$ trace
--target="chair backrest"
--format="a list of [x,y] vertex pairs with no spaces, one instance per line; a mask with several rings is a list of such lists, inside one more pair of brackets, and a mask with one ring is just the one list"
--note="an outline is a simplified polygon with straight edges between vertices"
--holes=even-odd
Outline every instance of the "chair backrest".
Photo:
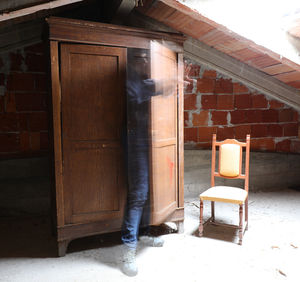
[[[212,156],[211,179],[211,187],[215,186],[215,177],[220,177],[232,179],[244,179],[244,189],[248,192],[249,184],[249,165],[250,143],[250,135],[246,135],[246,142],[240,142],[234,139],[227,139],[223,141],[217,142],[216,139],[216,134],[213,134],[212,147]],[[216,166],[216,155],[217,147],[219,147],[219,157],[218,168],[215,172]],[[243,148],[245,148],[245,157],[243,161]],[[245,165],[244,168],[244,173],[242,172],[243,166],[242,166],[244,160]]]

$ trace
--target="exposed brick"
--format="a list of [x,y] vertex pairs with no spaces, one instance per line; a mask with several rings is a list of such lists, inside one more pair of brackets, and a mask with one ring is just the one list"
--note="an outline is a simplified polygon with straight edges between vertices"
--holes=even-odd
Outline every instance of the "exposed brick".
[[212,142],[199,142],[201,143],[197,143],[196,146],[197,149],[211,149],[212,145]]
[[291,144],[290,148],[291,152],[296,153],[300,153],[300,140],[298,139],[294,139],[296,140],[291,140]]
[[184,125],[187,126],[188,126],[189,122],[189,113],[190,112],[186,111],[184,113]]
[[213,93],[214,91],[215,84],[215,80],[214,79],[206,78],[201,78],[197,79],[197,92],[204,93]]
[[29,151],[30,149],[30,134],[27,132],[21,132],[20,135],[20,150],[24,152],[25,151]]
[[194,80],[192,79],[185,78],[184,83],[184,92],[185,94],[189,94],[193,92],[194,84]]
[[261,94],[259,95],[252,95],[252,107],[255,108],[267,108],[268,104],[268,102],[265,96]]
[[47,106],[46,101],[47,103],[47,97],[45,94],[33,93],[17,93],[19,94],[15,94],[16,98],[16,107],[17,111],[40,111],[47,110]]
[[228,127],[220,128],[220,126],[217,130],[218,141],[219,140],[231,139],[234,138],[234,127]]
[[184,110],[195,110],[196,108],[196,101],[197,95],[195,94],[187,94],[189,95],[184,95]]
[[246,117],[246,119],[248,123],[258,123],[262,122],[263,118],[263,114],[261,113],[264,111],[258,110],[249,110],[244,112],[246,112],[247,119]]
[[254,124],[256,125],[251,125],[251,135],[253,138],[258,137],[266,137],[268,134],[268,126],[263,124]]
[[282,137],[283,135],[283,127],[281,125],[277,124],[269,124],[268,127],[268,131],[267,135],[271,137]]
[[217,95],[217,109],[222,110],[233,110],[234,108],[234,97],[231,93],[231,95]]
[[35,90],[38,91],[43,92],[47,92],[48,88],[47,81],[47,76],[44,74],[35,74]]
[[199,127],[198,130],[198,142],[204,142],[211,141],[212,139],[212,135],[217,132],[217,128],[215,127]]
[[4,114],[0,114],[0,132],[4,133],[7,132],[14,132],[18,130],[18,117],[16,114],[12,113],[2,113]]
[[296,110],[295,112],[294,110],[293,121],[298,122],[296,121],[300,121],[299,118],[299,114]]
[[185,77],[199,77],[200,73],[200,69],[201,69],[200,65],[192,64],[185,64]]
[[212,111],[211,114],[211,120],[212,120],[214,125],[227,125],[228,121],[227,123],[227,116],[228,112],[226,111]]
[[38,55],[30,53],[26,55],[25,62],[27,67],[27,71],[40,72],[46,72],[47,70],[47,68],[46,59],[44,55]]
[[40,135],[40,146],[41,150],[47,150],[49,147],[49,137],[48,132],[41,132]]
[[35,113],[30,113],[28,118],[29,124],[29,129],[32,131],[37,131],[48,130],[48,122],[47,113],[45,112],[37,112]]
[[235,97],[235,107],[238,109],[248,109],[252,107],[252,102],[251,95],[249,94],[242,94],[238,95],[234,95]]
[[298,136],[298,124],[296,123],[290,123],[288,124],[284,124],[283,127],[283,136]]
[[184,128],[184,142],[197,142],[197,128]]
[[26,47],[24,48],[26,49],[24,49],[26,53],[30,52],[35,53],[44,53],[45,51],[45,46],[44,42],[42,42]]
[[258,138],[260,139],[251,138],[251,142],[250,145],[251,151],[274,151],[275,149],[275,142],[273,138]]
[[18,151],[19,145],[19,135],[15,133],[6,133],[4,134],[0,134],[0,152],[3,153],[14,152]]
[[217,76],[217,74],[215,70],[205,70],[203,73],[203,77],[215,79]]
[[18,116],[19,123],[19,127],[20,131],[27,131],[29,127],[28,126],[28,115],[30,114],[24,113],[19,113]]
[[279,152],[290,152],[291,144],[291,140],[287,139],[282,141],[281,141],[277,143],[276,144],[276,151]]
[[247,111],[243,110],[238,110],[230,112],[231,118],[231,123],[234,124],[242,124],[247,122],[247,117],[246,115]]
[[270,110],[266,110],[262,111],[262,121],[265,122],[278,122],[278,114],[279,116],[278,110],[272,109],[268,109]]
[[246,86],[239,83],[233,83],[233,93],[238,94],[244,93],[248,93],[249,91],[249,90]]
[[235,138],[238,139],[245,139],[247,134],[251,134],[251,126],[249,125],[241,125],[239,126],[235,126],[234,128],[235,134]]
[[269,101],[270,109],[279,109],[284,107],[284,104],[276,100],[271,100]]
[[4,97],[2,96],[0,96],[0,113],[4,112]]
[[208,124],[209,112],[210,111],[204,110],[202,111],[198,114],[199,113],[194,113],[193,116],[193,126],[201,126],[206,125]]
[[201,95],[201,99],[202,109],[216,109],[217,105],[217,96],[215,95]]
[[5,111],[8,112],[16,112],[16,107],[15,94],[13,93],[7,93],[5,97]]
[[9,54],[10,60],[10,70],[13,71],[21,71],[21,68],[23,60],[23,56],[19,53],[11,53]]
[[216,79],[215,91],[213,92],[218,93],[229,93],[229,94],[233,93],[233,87],[232,80],[230,79],[225,79],[221,78],[217,80]]
[[13,73],[9,75],[7,79],[7,90],[10,91],[32,91],[34,90],[35,78],[33,74],[27,73]]
[[5,75],[2,73],[0,73],[0,86],[3,86],[5,81]]
[[278,121],[281,122],[290,122],[294,120],[294,111],[291,109],[281,109],[283,110],[279,110],[279,116]]
[[35,151],[39,151],[40,149],[40,133],[38,132],[31,132],[30,135],[30,144],[31,150]]

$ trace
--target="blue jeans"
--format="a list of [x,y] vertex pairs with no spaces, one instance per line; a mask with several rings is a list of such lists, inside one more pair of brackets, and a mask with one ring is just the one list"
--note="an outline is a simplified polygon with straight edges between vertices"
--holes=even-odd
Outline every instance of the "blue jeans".
[[149,194],[149,155],[148,141],[142,144],[140,143],[131,143],[128,147],[128,186],[127,203],[122,231],[122,242],[131,248],[136,248],[137,244],[140,226],[147,227],[149,226],[150,217]]

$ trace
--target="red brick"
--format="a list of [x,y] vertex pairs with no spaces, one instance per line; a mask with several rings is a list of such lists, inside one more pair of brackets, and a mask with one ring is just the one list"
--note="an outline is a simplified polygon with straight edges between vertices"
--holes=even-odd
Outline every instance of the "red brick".
[[275,151],[275,143],[273,138],[258,138],[260,139],[251,138],[250,149],[254,151]]
[[14,133],[8,133],[4,134],[0,134],[0,152],[3,153],[10,152],[14,152],[18,151],[19,145],[19,135]]
[[215,127],[199,127],[198,130],[198,142],[204,142],[211,141],[212,139],[212,135],[217,132],[217,128]]
[[268,106],[268,102],[265,96],[261,94],[259,95],[252,95],[252,107],[255,108],[267,108]]
[[214,93],[227,93],[225,94],[229,93],[229,94],[233,93],[233,87],[232,80],[230,79],[225,79],[221,78],[217,80],[216,81],[215,89]]
[[258,123],[262,122],[263,118],[263,114],[261,113],[264,111],[258,110],[249,110],[244,112],[246,112],[246,117],[247,115],[246,119],[248,123]]
[[213,93],[214,91],[215,84],[215,80],[214,79],[206,78],[201,78],[197,79],[197,92],[204,93]]
[[284,124],[283,127],[283,136],[298,136],[298,124],[296,123],[290,123],[288,124]]
[[36,151],[40,150],[40,133],[38,132],[31,132],[30,135],[30,144],[31,150]]
[[279,116],[278,121],[281,122],[290,122],[294,120],[294,111],[291,109],[283,109],[279,111]]
[[35,82],[34,75],[29,73],[13,73],[9,75],[7,79],[7,90],[10,91],[33,91]]
[[5,81],[5,75],[2,73],[0,73],[0,86],[3,86]]
[[247,118],[246,115],[247,111],[243,110],[238,110],[230,112],[231,118],[231,123],[234,124],[240,124],[245,123],[247,122]]
[[239,83],[233,83],[233,93],[239,94],[244,93],[248,93],[249,91],[249,90],[246,86]]
[[266,137],[268,134],[268,126],[263,124],[254,124],[256,125],[251,125],[251,135],[253,138],[258,137]]
[[28,129],[28,115],[30,114],[24,113],[19,113],[18,116],[19,123],[19,127],[20,131],[27,131]]
[[188,77],[199,77],[200,73],[200,69],[201,69],[200,65],[192,64],[185,64],[185,76]]
[[206,126],[208,125],[209,111],[205,110],[201,111],[198,115],[198,113],[194,113],[193,116],[193,126]]
[[186,111],[184,113],[184,126],[188,126],[189,122],[189,113],[190,112]]
[[48,132],[41,132],[40,135],[40,146],[41,150],[47,150],[49,147],[49,137]]
[[226,111],[212,111],[211,114],[211,120],[213,121],[213,125],[226,125],[228,124],[227,117],[228,112]]
[[234,127],[227,127],[221,128],[220,126],[217,130],[218,141],[219,140],[231,139],[234,138]]
[[217,105],[217,96],[215,95],[201,95],[201,101],[202,109],[216,109]]
[[238,139],[245,139],[247,134],[251,134],[251,126],[249,125],[239,125],[241,126],[236,126],[234,127],[235,133],[235,138]]
[[48,130],[48,120],[47,113],[45,112],[37,112],[35,113],[30,113],[28,117],[29,125],[29,129],[32,131],[37,131]]
[[287,139],[282,141],[281,141],[276,144],[276,151],[279,152],[290,152],[291,150],[291,140]]
[[18,117],[16,114],[12,113],[2,113],[4,114],[0,114],[0,132],[13,132],[18,130]]
[[272,109],[268,109],[270,110],[266,110],[262,111],[262,121],[265,122],[278,122],[278,117],[279,115],[278,110]]
[[20,135],[20,150],[24,152],[25,151],[29,151],[30,149],[30,136],[28,132],[21,132]]
[[185,78],[184,83],[184,92],[185,94],[189,94],[193,92],[194,84],[194,80],[192,79]]
[[212,142],[199,142],[201,143],[197,143],[196,146],[197,149],[211,149],[212,145]]
[[298,139],[294,139],[296,140],[291,140],[291,148],[290,146],[291,152],[296,153],[300,153],[300,140]]
[[217,109],[222,110],[233,110],[234,108],[234,96],[232,95],[217,95]]
[[197,95],[195,94],[187,94],[185,95],[184,96],[184,110],[193,110],[197,109],[196,105],[196,101]]
[[40,42],[40,43],[35,44],[27,47],[24,49],[27,54],[27,52],[36,53],[44,53],[45,51],[45,44],[44,42]]
[[15,94],[13,93],[7,93],[5,97],[5,111],[8,112],[16,112],[16,107]]
[[276,109],[283,108],[284,106],[284,104],[276,100],[271,100],[269,101],[270,109]]
[[184,142],[197,142],[197,128],[184,128]]
[[252,102],[251,95],[249,94],[242,94],[240,95],[235,95],[235,108],[240,109],[248,109],[252,107]]
[[268,127],[268,133],[267,135],[271,137],[282,137],[283,135],[283,127],[281,125],[277,124],[269,124]]
[[35,77],[35,90],[38,91],[43,92],[47,92],[48,90],[48,85],[47,76],[44,74],[36,74]]
[[205,70],[203,74],[203,77],[208,78],[210,78],[215,79],[217,76],[217,74],[215,70]]
[[17,93],[19,94],[15,94],[16,98],[16,107],[17,111],[40,111],[47,110],[47,97],[45,94],[33,93]]
[[0,113],[4,112],[4,97],[2,96],[0,96]]
[[44,74],[47,70],[47,66],[46,59],[44,55],[38,55],[30,53],[26,55],[25,62],[28,71],[39,72],[44,72]]
[[10,70],[13,71],[21,71],[23,60],[23,56],[19,53],[11,53],[9,54],[10,60]]
[[300,121],[299,118],[299,114],[296,110],[295,112],[294,110],[293,121],[298,122],[296,121]]

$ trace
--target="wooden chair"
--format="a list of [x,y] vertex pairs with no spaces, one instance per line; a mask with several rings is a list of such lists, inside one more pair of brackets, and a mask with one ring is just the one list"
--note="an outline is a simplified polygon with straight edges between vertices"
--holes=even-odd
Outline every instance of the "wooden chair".
[[[230,225],[239,229],[239,245],[241,245],[243,237],[244,231],[248,229],[248,199],[249,177],[249,163],[250,141],[250,135],[247,135],[245,144],[234,139],[227,139],[221,142],[216,142],[216,135],[214,133],[212,143],[212,153],[211,176],[211,188],[200,194],[200,215],[199,236],[203,237],[203,228],[206,223],[211,222],[216,224],[220,224],[215,222],[215,202],[221,202],[237,204],[239,205],[239,225]],[[215,177],[221,177],[231,179],[244,179],[244,189],[235,187],[225,186],[215,186]],[[203,224],[203,201],[205,200],[211,201],[211,217]],[[216,147],[219,146],[219,158],[218,171],[215,171],[216,161]],[[245,157],[244,162],[245,166],[244,170],[244,174],[242,173],[243,155],[243,148],[245,148]],[[243,230],[243,218],[244,206],[245,208],[245,227]]]

